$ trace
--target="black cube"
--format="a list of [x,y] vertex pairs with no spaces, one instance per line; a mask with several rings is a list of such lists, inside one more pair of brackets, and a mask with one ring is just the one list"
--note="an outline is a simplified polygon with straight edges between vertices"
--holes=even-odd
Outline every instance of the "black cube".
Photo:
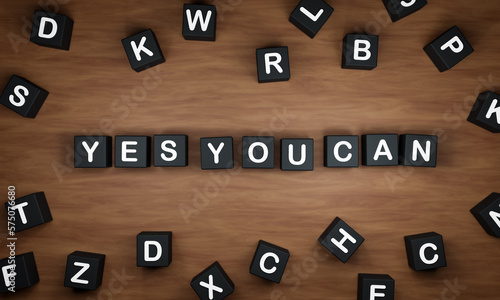
[[343,41],[342,62],[341,67],[344,69],[350,69],[371,70],[377,67],[378,55],[378,51],[379,35],[358,34],[347,34]]
[[64,284],[65,287],[71,287],[76,289],[91,290],[96,290],[102,283],[105,260],[105,255],[87,252],[76,251],[68,255],[66,269]]
[[28,118],[35,118],[49,93],[45,90],[31,82],[23,78],[16,75],[13,75],[3,92],[0,98],[0,103],[10,109],[22,116]]
[[354,168],[359,166],[359,136],[355,135],[348,136],[336,135],[324,136],[324,166],[332,168]]
[[315,36],[333,13],[334,9],[323,0],[301,0],[294,10],[292,12],[289,18],[289,21],[311,38],[314,38]]
[[201,164],[201,169],[205,170],[210,169],[230,169],[234,168],[234,164],[233,141],[233,137],[212,137],[208,138],[200,138]]
[[424,50],[436,66],[440,72],[442,72],[450,69],[471,54],[474,50],[456,25],[448,30],[425,47]]
[[16,254],[15,258],[9,257],[0,260],[0,293],[14,292],[34,285],[39,282],[39,277],[35,260],[34,253],[32,252],[21,254]]
[[444,248],[443,239],[441,235],[434,232],[428,232],[428,233],[406,236],[404,238],[407,256],[409,266],[416,271],[425,270],[429,270],[447,266]]
[[153,140],[153,162],[155,167],[184,167],[188,165],[188,135],[154,135]]
[[242,139],[242,168],[267,169],[274,169],[274,137],[268,136],[244,136]]
[[260,83],[286,81],[290,80],[290,65],[289,60],[288,47],[278,47],[274,48],[262,48],[256,50],[256,58],[257,64],[258,82]]
[[437,161],[437,153],[438,137],[434,135],[422,135],[406,134],[400,136],[399,145],[399,163],[406,166],[425,167],[436,167]]
[[18,232],[43,224],[53,220],[44,192],[38,192],[10,201],[4,203],[8,212],[13,210],[15,219],[13,222],[15,227],[14,232]]
[[390,16],[392,21],[395,22],[409,15],[414,13],[422,8],[427,4],[427,0],[382,0]]
[[480,94],[479,94],[473,107],[467,119],[468,121],[489,131],[495,133],[500,133],[500,95],[492,92],[485,92]]
[[281,139],[280,143],[281,161],[281,170],[286,171],[312,171],[314,167],[314,139]]
[[65,50],[69,50],[72,35],[73,25],[74,24],[73,20],[66,16],[61,14],[50,13],[43,11],[35,11],[32,28],[30,39],[30,41],[41,46]]
[[491,193],[491,194],[471,209],[470,211],[479,223],[487,233],[495,237],[500,237],[500,193]]
[[276,283],[280,283],[283,274],[290,256],[290,254],[288,250],[264,241],[260,240],[250,266],[250,273],[257,276],[268,280]]
[[137,235],[137,267],[168,267],[172,260],[172,232],[168,231],[156,231],[154,232],[151,231],[147,232],[142,232]]
[[212,41],[216,41],[216,27],[217,13],[216,6],[212,5],[188,4],[184,4],[183,15],[182,35],[187,40]]
[[358,300],[394,300],[395,288],[395,280],[387,274],[358,274]]
[[234,290],[234,284],[218,262],[215,262],[193,278],[191,282],[191,286],[201,300],[220,300],[225,298],[231,294]]
[[104,168],[112,166],[112,137],[108,136],[74,136],[74,168]]
[[157,39],[154,33],[151,29],[149,29],[129,37],[122,39],[123,46],[132,69],[139,72],[165,62],[165,58],[164,57]]
[[321,245],[327,249],[331,253],[345,264],[356,251],[364,241],[364,238],[360,235],[346,223],[337,216],[334,220],[321,235],[318,239]]
[[151,156],[151,138],[148,136],[115,136],[115,168],[145,168],[150,166]]
[[362,164],[368,166],[397,166],[399,161],[398,158],[398,134],[371,134],[367,135],[362,135]]

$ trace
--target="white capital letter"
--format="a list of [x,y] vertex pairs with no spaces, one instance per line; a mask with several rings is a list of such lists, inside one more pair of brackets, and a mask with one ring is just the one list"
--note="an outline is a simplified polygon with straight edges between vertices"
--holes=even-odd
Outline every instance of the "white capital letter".
[[[162,248],[160,243],[156,241],[145,241],[144,246],[144,260],[147,261],[156,261],[161,258],[162,252]],[[150,251],[149,253],[150,246],[155,246],[157,250],[157,252],[156,256],[152,257],[150,257]]]
[[426,141],[426,148],[424,152],[424,150],[420,143],[416,140],[413,141],[412,160],[416,162],[417,158],[419,152],[420,154],[424,160],[424,161],[429,162],[430,160],[431,150],[430,152],[431,147],[431,143],[430,141]]
[[87,152],[88,156],[88,161],[89,163],[93,162],[93,154],[98,146],[99,144],[98,140],[97,142],[96,140],[90,149],[86,141],[83,141],[82,144],[84,148]]
[[406,8],[411,6],[416,3],[416,0],[410,0],[410,2],[407,2],[403,0],[402,2],[401,0],[401,4],[403,7],[407,7]]
[[207,16],[203,21],[202,11],[198,9],[195,13],[194,20],[193,20],[190,9],[186,9],[186,13],[188,24],[190,31],[194,31],[198,22],[199,19],[201,27],[201,28],[203,32],[207,31],[212,13],[211,9],[207,12]]
[[495,112],[497,119],[497,123],[500,124],[500,106],[496,107],[498,100],[496,99],[495,98],[492,102],[490,107],[486,115],[486,118],[489,119],[490,119]]
[[161,158],[165,161],[174,161],[177,157],[177,152],[175,149],[167,148],[167,145],[169,145],[173,147],[176,147],[176,143],[174,141],[170,140],[164,140],[161,145],[161,149],[165,152],[167,152],[171,154],[171,157],[167,157],[164,153],[161,153]]
[[300,7],[300,11],[305,15],[311,19],[312,21],[316,22],[320,17],[323,14],[324,10],[322,9],[320,9],[316,15],[314,15],[304,7]]
[[376,290],[378,289],[385,290],[386,288],[386,286],[384,285],[370,285],[370,300],[375,300],[375,297],[385,297],[385,294],[383,293],[377,293]]
[[[280,54],[276,52],[272,53],[267,53],[264,55],[265,63],[266,74],[270,74],[271,72],[271,65],[274,66],[279,73],[283,73],[283,69],[282,68],[279,64],[281,62],[282,58]],[[276,59],[274,61],[270,61],[271,56],[272,57]]]
[[271,274],[275,272],[276,272],[277,269],[274,265],[271,269],[267,269],[265,266],[265,263],[266,259],[270,257],[274,259],[275,263],[278,264],[279,262],[279,258],[276,254],[271,252],[266,252],[261,258],[259,266],[262,271],[267,274]]
[[19,210],[19,214],[21,218],[21,220],[23,224],[27,224],[27,219],[23,209],[23,207],[29,206],[28,205],[27,201],[22,203],[18,204],[14,206],[11,206],[11,210],[15,210],[17,209]]
[[491,217],[498,227],[500,227],[500,213],[494,211],[490,211],[489,213],[490,217]]
[[[10,276],[14,276],[17,275],[14,271],[16,265],[8,265],[2,267],[2,272],[4,279],[5,286],[8,287],[11,285]],[[8,271],[9,270],[11,271]]]
[[[21,85],[17,85],[14,89],[14,92],[15,96],[19,98],[19,101],[16,101],[14,97],[14,95],[9,95],[9,100],[11,104],[17,107],[20,107],[24,105],[25,103],[25,96],[28,96],[29,94],[29,90],[25,87]],[[20,93],[21,90],[24,94],[24,95]]]
[[299,161],[295,161],[293,157],[293,145],[291,144],[289,144],[288,151],[289,161],[292,165],[296,165],[295,166],[304,164],[304,163],[306,159],[306,145],[304,144],[301,145],[301,156]]
[[[41,38],[50,39],[54,37],[55,37],[58,28],[57,23],[54,19],[49,18],[45,17],[42,17],[40,21],[40,23],[38,35]],[[51,23],[52,25],[52,31],[49,33],[48,34],[44,33],[45,30],[45,26],[47,22]]]
[[[365,61],[370,59],[371,57],[371,53],[369,50],[370,46],[371,48],[371,43],[367,40],[355,40],[354,43],[354,60],[358,60]],[[361,52],[362,52],[366,55],[362,56],[359,56],[360,51]],[[362,45],[365,47],[360,47],[360,45]]]
[[140,42],[138,47],[134,40],[131,42],[131,46],[134,53],[137,61],[142,61],[141,52],[145,52],[149,57],[153,56],[153,52],[144,46],[146,39],[145,35],[144,37],[143,35]]
[[335,146],[333,151],[335,159],[339,161],[340,162],[347,162],[352,158],[352,154],[350,153],[344,158],[340,157],[339,152],[340,145],[341,146],[345,146],[349,149],[352,149],[352,144],[346,141],[339,141]]
[[[263,163],[268,157],[268,146],[261,142],[255,142],[251,144],[248,150],[248,155],[250,160],[254,163]],[[260,159],[256,159],[253,153],[254,148],[258,146],[261,147],[263,151],[263,154],[261,158]]]
[[74,266],[81,267],[82,267],[70,280],[71,282],[81,284],[85,284],[85,285],[89,283],[88,280],[83,280],[78,278],[90,268],[90,264],[86,263],[78,262],[74,262]]
[[374,159],[376,162],[379,158],[379,156],[383,155],[387,156],[388,159],[392,161],[393,157],[385,140],[386,139],[382,139],[379,143],[376,150],[374,157]]
[[420,259],[426,264],[429,265],[431,265],[437,262],[439,257],[438,253],[437,255],[436,253],[431,260],[427,260],[425,256],[425,250],[428,248],[430,248],[435,251],[437,250],[437,246],[435,244],[429,243],[425,243],[427,244],[422,245],[419,252]]
[[[443,51],[447,48],[449,48],[455,53],[459,53],[463,50],[464,46],[462,42],[458,36],[455,36],[447,42],[441,46],[441,50]],[[455,47],[454,45],[456,42],[457,46]]]
[[221,142],[216,150],[212,144],[213,143],[208,143],[208,146],[210,150],[211,150],[214,155],[214,163],[217,164],[219,163],[219,155],[222,150],[224,146],[224,142]]
[[127,153],[135,153],[138,151],[135,149],[128,149],[127,146],[135,146],[138,144],[137,141],[123,141],[122,144],[122,161],[125,162],[137,162],[138,160],[137,158],[127,157]]
[[351,243],[355,244],[356,243],[356,239],[343,229],[342,228],[338,231],[344,236],[340,241],[338,241],[333,238],[331,240],[332,243],[336,246],[343,252],[346,254],[348,253],[348,249],[343,245],[348,239]]

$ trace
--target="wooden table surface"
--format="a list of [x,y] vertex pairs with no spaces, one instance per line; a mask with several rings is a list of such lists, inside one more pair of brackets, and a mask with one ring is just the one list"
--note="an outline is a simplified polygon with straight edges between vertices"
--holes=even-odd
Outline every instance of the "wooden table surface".
[[[499,137],[466,121],[472,103],[481,91],[500,89],[500,6],[498,1],[434,0],[418,12],[396,23],[390,22],[382,1],[350,0],[327,1],[336,9],[319,34],[312,40],[287,20],[299,0],[218,0],[217,42],[184,41],[181,32],[183,1],[61,1],[51,7],[75,20],[70,52],[37,46],[26,39],[33,13],[43,2],[22,0],[5,3],[0,12],[0,84],[4,87],[12,74],[23,76],[51,92],[36,119],[25,119],[4,107],[0,108],[0,186],[7,195],[7,185],[15,185],[18,197],[44,190],[54,221],[19,233],[17,253],[34,251],[41,281],[33,287],[4,296],[8,299],[198,299],[190,285],[191,278],[215,261],[219,261],[237,287],[229,299],[355,299],[358,273],[390,274],[396,281],[396,299],[498,299],[499,289],[500,240],[486,234],[468,210],[492,192],[499,192],[500,174]],[[190,163],[187,168],[107,169],[74,169],[72,160],[73,136],[88,134],[125,135],[152,135],[161,133],[188,134]],[[323,167],[323,135],[368,133],[439,134],[438,168],[362,167],[354,169],[331,169]],[[274,170],[241,170],[241,136],[262,134],[282,138],[314,138],[315,159],[313,172],[282,172],[277,164]],[[103,283],[97,291],[77,292],[63,286],[66,255],[76,250],[107,254]],[[402,236],[432,231],[443,234],[448,267],[429,272],[416,272],[408,267]],[[476,51],[448,72],[440,73],[421,48],[452,26],[457,24]],[[380,36],[379,65],[372,71],[341,69],[341,43],[345,34],[363,30]],[[173,261],[170,267],[152,270],[136,267],[136,236],[140,231],[173,230]],[[167,62],[138,74],[130,68],[120,40],[147,28],[154,29]],[[336,216],[340,216],[367,240],[345,265],[320,247],[317,238]],[[249,273],[249,266],[259,238],[290,250],[291,256],[281,284],[272,284]],[[255,49],[270,46],[289,46],[291,78],[288,82],[257,84]],[[231,171],[201,171],[200,166],[199,137],[233,136],[237,167]],[[6,227],[0,226],[1,244],[6,245]],[[1,247],[0,257],[8,256],[7,247]],[[0,220],[6,220],[6,212],[1,209]],[[458,283],[459,289],[448,288]]]

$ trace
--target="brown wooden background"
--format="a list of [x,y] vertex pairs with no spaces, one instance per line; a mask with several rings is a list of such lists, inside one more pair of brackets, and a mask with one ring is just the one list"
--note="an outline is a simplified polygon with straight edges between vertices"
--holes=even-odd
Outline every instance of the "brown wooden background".
[[[381,0],[348,0],[328,1],[336,10],[313,41],[287,21],[298,0],[218,0],[217,42],[185,41],[181,35],[182,1],[61,1],[55,8],[75,20],[70,52],[41,47],[29,42],[25,36],[34,11],[41,8],[37,1],[8,1],[0,9],[0,80],[3,87],[12,74],[23,76],[51,92],[35,120],[25,119],[3,107],[0,111],[0,187],[7,196],[7,185],[15,185],[18,197],[44,190],[54,218],[53,222],[19,233],[18,253],[34,251],[40,276],[40,284],[6,297],[30,299],[198,299],[189,284],[193,276],[218,259],[237,287],[230,299],[355,299],[358,273],[386,273],[395,278],[397,299],[438,299],[457,296],[447,289],[446,280],[466,287],[455,299],[497,299],[499,292],[500,241],[486,234],[468,210],[492,192],[499,192],[500,137],[464,121],[478,93],[500,88],[499,1],[432,0],[424,9],[396,23],[390,22]],[[73,169],[72,164],[73,136],[101,132],[107,135],[177,133],[189,134],[190,164],[187,168],[109,169]],[[438,168],[362,167],[355,169],[324,169],[322,136],[329,134],[366,134],[370,133],[415,133],[440,135]],[[278,169],[264,170],[204,171],[200,169],[199,138],[209,136],[234,136],[237,163],[241,161],[238,147],[242,136],[260,134],[276,136],[315,138],[315,170],[311,172],[283,172]],[[444,236],[448,267],[430,272],[416,272],[408,268],[402,236],[435,230]],[[75,250],[107,254],[103,284],[97,291],[82,293],[63,287],[66,256]],[[457,24],[477,51],[450,71],[440,74],[421,48],[453,25]],[[341,70],[341,38],[357,29],[380,35],[379,65],[374,71]],[[174,231],[173,262],[170,267],[153,270],[135,267],[135,236],[143,230],[165,230]],[[154,30],[167,61],[153,70],[136,73],[130,68],[120,40],[148,27]],[[367,240],[346,265],[319,248],[316,239],[336,216],[341,217]],[[276,285],[249,274],[248,269],[259,238],[289,249],[292,254],[282,284]],[[257,84],[255,49],[269,46],[289,46],[292,78],[289,82]],[[228,184],[217,188],[217,178],[230,178]],[[130,278],[122,283],[115,274],[125,272]],[[195,211],[186,222],[181,209]],[[5,245],[5,226],[1,225],[1,245]],[[7,248],[1,247],[0,256],[7,257]],[[0,210],[2,224],[6,218],[5,210]],[[283,119],[277,118],[277,111],[288,115]],[[11,45],[14,37],[20,44]],[[388,176],[397,182],[390,185]]]

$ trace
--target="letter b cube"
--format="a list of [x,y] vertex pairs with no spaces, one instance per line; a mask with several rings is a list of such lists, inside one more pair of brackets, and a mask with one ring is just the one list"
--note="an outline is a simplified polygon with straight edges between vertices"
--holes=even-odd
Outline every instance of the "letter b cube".
[[378,35],[356,34],[347,34],[343,41],[342,64],[342,69],[356,69],[371,70],[377,67],[378,53],[378,47],[379,37]]

